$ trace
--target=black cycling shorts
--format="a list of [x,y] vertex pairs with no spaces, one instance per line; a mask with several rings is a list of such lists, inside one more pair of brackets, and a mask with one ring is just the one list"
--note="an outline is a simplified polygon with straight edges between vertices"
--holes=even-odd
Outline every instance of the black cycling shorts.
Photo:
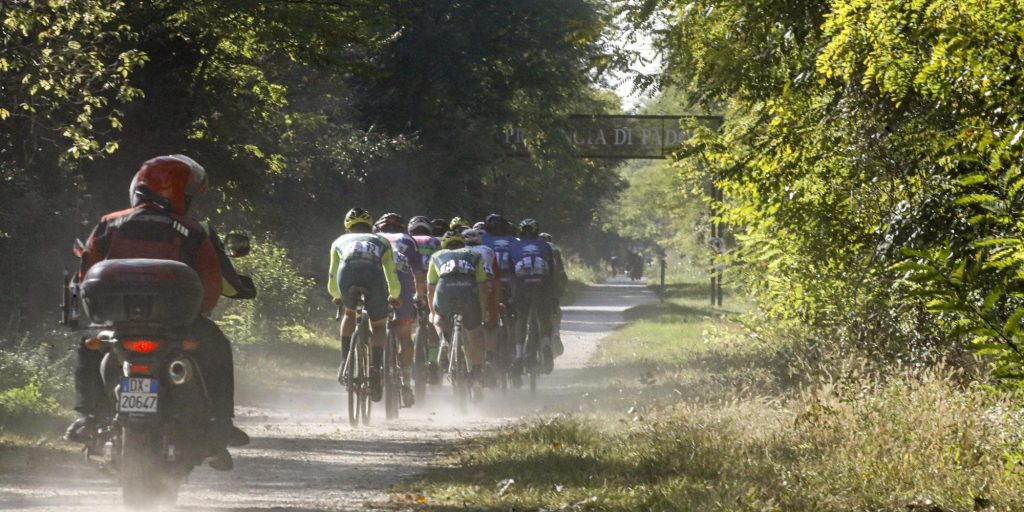
[[443,316],[449,316],[453,314],[462,314],[462,325],[468,329],[475,329],[481,325],[482,318],[478,287],[473,277],[469,276],[453,276],[449,277],[442,277],[435,288],[434,301],[434,306],[437,313]]
[[374,321],[386,318],[388,313],[387,307],[388,289],[382,268],[378,265],[353,262],[342,266],[339,272],[339,285],[344,305],[349,309],[355,309],[357,305],[357,296],[351,288],[356,287],[364,288],[366,291],[364,295],[364,306],[369,315],[370,319]]
[[517,315],[527,315],[533,306],[539,315],[549,314],[558,306],[558,301],[550,287],[542,284],[536,284],[525,282],[519,280],[513,290],[513,295],[511,304],[513,313]]

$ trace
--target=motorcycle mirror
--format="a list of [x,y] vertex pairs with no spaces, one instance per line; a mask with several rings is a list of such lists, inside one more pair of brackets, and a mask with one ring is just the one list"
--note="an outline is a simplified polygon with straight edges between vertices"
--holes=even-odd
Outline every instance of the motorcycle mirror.
[[248,255],[251,249],[249,236],[237,233],[230,233],[225,236],[224,242],[227,255],[231,257],[242,257]]
[[81,258],[83,257],[85,250],[85,245],[80,239],[76,239],[73,245],[73,252],[76,257]]

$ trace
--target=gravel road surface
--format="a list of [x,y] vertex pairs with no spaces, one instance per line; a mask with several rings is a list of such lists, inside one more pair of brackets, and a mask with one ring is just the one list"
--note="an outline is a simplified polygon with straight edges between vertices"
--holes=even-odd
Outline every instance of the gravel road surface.
[[[299,512],[372,509],[372,503],[386,499],[385,488],[410,477],[430,464],[438,450],[463,438],[537,415],[572,410],[574,400],[573,380],[585,371],[599,340],[623,322],[622,312],[629,307],[656,299],[645,287],[619,279],[581,290],[574,304],[563,308],[562,335],[566,353],[556,361],[556,372],[539,380],[537,396],[531,398],[525,389],[503,397],[495,392],[465,416],[454,411],[447,388],[430,393],[426,404],[402,412],[402,418],[391,422],[379,420],[369,427],[349,428],[344,410],[345,400],[332,376],[325,375],[323,392],[311,391],[286,403],[239,408],[237,421],[253,438],[251,445],[234,451],[235,470],[221,474],[205,467],[197,469],[180,493],[178,510],[205,511],[280,511]],[[91,467],[59,460],[5,461],[4,467],[24,467],[22,471],[0,472],[0,510],[37,511],[120,511],[120,491],[107,478]],[[382,409],[376,409],[373,418],[382,418]]]

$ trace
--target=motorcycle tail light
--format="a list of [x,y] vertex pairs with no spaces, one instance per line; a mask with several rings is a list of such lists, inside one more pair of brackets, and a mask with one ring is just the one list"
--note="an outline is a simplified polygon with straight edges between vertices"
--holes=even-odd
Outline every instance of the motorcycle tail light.
[[129,375],[151,375],[150,367],[148,364],[133,364],[129,366]]
[[149,340],[129,340],[122,343],[124,348],[130,351],[142,354],[147,354],[157,350],[160,346],[160,342]]

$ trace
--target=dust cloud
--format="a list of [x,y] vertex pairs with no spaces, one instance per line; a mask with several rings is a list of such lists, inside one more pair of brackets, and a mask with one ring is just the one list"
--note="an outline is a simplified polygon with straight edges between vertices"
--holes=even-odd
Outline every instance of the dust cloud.
[[[526,388],[506,392],[490,389],[481,402],[471,403],[466,415],[458,410],[449,387],[429,389],[426,402],[402,411],[399,421],[383,421],[383,404],[374,404],[371,426],[351,428],[348,424],[344,391],[329,375],[325,377],[322,388],[276,398],[255,406],[239,407],[236,422],[252,436],[251,445],[234,451],[235,470],[221,474],[204,467],[196,470],[180,492],[177,510],[210,511],[290,510],[301,511],[368,510],[365,504],[385,500],[385,488],[419,473],[433,461],[437,451],[465,438],[478,436],[510,424],[542,415],[587,412],[597,405],[590,384],[615,377],[588,366],[596,352],[598,340],[623,323],[622,312],[629,307],[656,299],[643,285],[616,281],[583,290],[574,304],[563,308],[562,337],[566,350],[552,375],[540,377],[536,396]],[[108,477],[83,464],[61,464],[38,467],[27,463],[25,472],[0,474],[0,509],[24,511],[120,511],[120,491]]]

